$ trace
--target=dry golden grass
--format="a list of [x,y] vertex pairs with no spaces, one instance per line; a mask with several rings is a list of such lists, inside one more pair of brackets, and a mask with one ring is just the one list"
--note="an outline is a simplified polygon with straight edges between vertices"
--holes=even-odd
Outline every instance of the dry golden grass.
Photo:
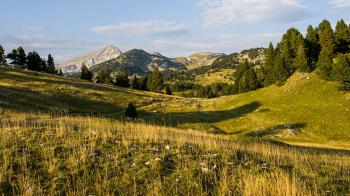
[[242,142],[229,140],[224,136],[213,135],[191,130],[185,130],[146,124],[142,122],[130,122],[90,117],[57,116],[53,114],[19,113],[4,109],[1,113],[0,126],[0,193],[7,195],[19,194],[30,195],[55,195],[59,194],[76,195],[232,195],[342,195],[350,193],[350,158],[348,154],[342,154],[335,152],[326,153],[265,142]]

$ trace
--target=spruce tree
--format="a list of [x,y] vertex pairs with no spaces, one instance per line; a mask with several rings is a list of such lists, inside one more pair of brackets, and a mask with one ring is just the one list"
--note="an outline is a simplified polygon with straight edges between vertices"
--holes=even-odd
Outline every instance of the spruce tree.
[[114,85],[122,87],[128,87],[130,86],[130,82],[128,76],[129,75],[125,72],[121,72],[115,75],[115,80]]
[[6,59],[5,52],[2,46],[0,44],[0,65],[5,65],[6,63]]
[[111,81],[111,80],[110,76],[108,72],[104,70],[103,70],[99,72],[98,75],[97,79],[97,83],[110,83]]
[[82,66],[81,76],[80,77],[81,79],[91,81],[93,76],[92,72],[90,71],[89,70],[85,64]]
[[235,83],[234,87],[236,92],[241,93],[247,92],[252,90],[256,90],[260,86],[254,69],[253,66],[248,63],[248,61],[243,62],[238,68],[236,75]]
[[344,54],[339,54],[337,57],[336,62],[333,64],[331,74],[332,79],[336,81],[345,82],[350,82],[350,58],[348,55]]
[[272,43],[270,42],[269,46],[265,53],[265,59],[264,64],[262,68],[262,73],[264,82],[264,86],[267,86],[274,83],[275,82],[274,73],[274,65],[275,51]]
[[329,21],[327,20],[323,20],[320,24],[318,28],[319,40],[320,45],[321,47],[321,51],[323,48],[327,48],[327,53],[331,55],[331,57],[333,57],[335,49],[335,38],[333,30]]
[[41,59],[40,64],[40,69],[41,67],[40,71],[44,72],[48,72],[47,64],[45,59]]
[[10,52],[7,56],[7,58],[11,60],[10,64],[19,65],[18,56],[18,54],[17,49],[13,49],[12,52]]
[[129,103],[128,106],[125,111],[125,116],[129,118],[137,118],[138,116],[138,114],[135,106],[131,103]]
[[33,52],[29,52],[27,58],[27,67],[29,70],[38,71],[42,71],[42,60],[38,53],[34,51]]
[[58,75],[63,76],[63,73],[61,68],[58,73]]
[[164,88],[164,80],[162,75],[159,71],[158,69],[154,69],[149,79],[148,78],[147,87],[150,91],[161,93]]
[[308,70],[309,65],[306,56],[306,52],[304,39],[302,35],[297,29],[293,28],[287,30],[286,34],[284,34],[281,41],[279,45],[281,58],[283,59],[284,63],[286,63],[285,67],[290,75],[294,73],[296,70],[300,70],[304,71]]
[[328,47],[323,47],[321,51],[319,57],[317,65],[318,66],[319,74],[325,79],[329,80],[330,78],[332,67],[332,58],[333,54],[331,50],[330,51]]
[[314,69],[318,60],[319,52],[320,54],[321,47],[319,43],[319,39],[318,30],[313,28],[311,25],[309,25],[307,30],[306,39],[305,37],[306,50],[307,56],[312,69]]
[[172,95],[172,92],[169,86],[166,86],[165,90],[165,94],[168,95]]
[[306,50],[304,44],[300,44],[297,50],[297,54],[296,58],[295,58],[293,63],[294,67],[301,71],[305,72],[309,72],[313,69],[312,68],[309,64],[306,53]]
[[47,64],[47,69],[48,73],[54,74],[55,72],[56,74],[56,70],[54,60],[52,56],[51,55],[51,54],[48,55]]
[[139,80],[135,74],[133,78],[131,81],[131,88],[134,89],[141,89],[140,85],[141,87],[141,85],[139,81]]
[[335,33],[336,51],[340,53],[345,53],[349,52],[350,36],[350,29],[349,29],[347,24],[345,23],[343,19],[339,20],[341,21],[338,21],[336,26]]
[[288,68],[284,60],[278,52],[275,57],[274,66],[274,73],[277,84],[281,84],[285,82],[289,77],[290,75],[288,71]]
[[318,60],[317,64],[319,71],[320,75],[325,79],[330,79],[330,77],[332,66],[332,60],[334,56],[335,48],[335,39],[333,30],[329,21],[325,20],[323,20],[318,29],[319,30],[319,34],[321,50]]
[[144,76],[141,80],[140,86],[140,90],[144,90],[144,91],[148,90],[147,87],[148,80],[148,76]]
[[21,47],[20,46],[17,50],[17,57],[18,65],[24,68],[25,66],[26,68],[27,58],[26,54],[23,48]]

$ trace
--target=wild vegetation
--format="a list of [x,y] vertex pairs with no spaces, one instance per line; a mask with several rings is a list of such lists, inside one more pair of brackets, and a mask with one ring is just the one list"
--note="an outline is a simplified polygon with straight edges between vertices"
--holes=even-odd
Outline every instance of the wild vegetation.
[[[83,66],[80,79],[58,76],[51,55],[45,61],[35,52],[25,53],[23,48],[19,47],[6,56],[15,66],[0,66],[0,194],[7,195],[199,195],[344,195],[350,194],[350,94],[349,90],[350,74],[349,40],[350,30],[343,20],[339,21],[334,32],[329,22],[325,20],[315,29],[310,26],[306,38],[296,29],[289,29],[277,46],[270,45],[265,54],[265,62],[262,66],[247,60],[237,62],[229,56],[221,57],[213,63],[225,68],[235,67],[234,84],[215,83],[204,86],[165,76],[157,68],[144,78],[134,75],[131,79],[126,72],[120,71],[112,74],[107,70],[100,70],[97,74]],[[213,98],[207,99],[170,96],[173,91],[183,91],[183,96]],[[256,57],[262,49],[245,51],[245,55]],[[0,63],[6,63],[4,51],[0,46]],[[191,69],[192,73],[208,67]],[[122,56],[127,62],[134,60]],[[160,58],[159,53],[151,56]]]
[[6,195],[19,194],[35,195],[42,194],[59,194],[80,195],[93,194],[104,195],[108,194],[137,195],[149,194],[172,195],[176,194],[211,195],[221,194],[226,195],[264,195],[272,193],[280,195],[300,195],[347,194],[350,190],[349,182],[350,178],[350,157],[345,154],[304,149],[266,142],[243,142],[227,140],[222,136],[215,136],[200,132],[155,126],[137,122],[124,122],[93,117],[83,117],[61,116],[53,114],[43,114],[17,113],[10,110],[3,110],[0,122],[0,169],[0,192]]
[[[160,194],[164,195],[177,194],[219,194],[262,195],[272,193],[292,195],[349,194],[350,169],[349,150],[325,150],[305,147],[295,147],[270,141],[270,134],[283,134],[275,139],[292,143],[298,140],[298,145],[310,145],[311,140],[325,147],[348,149],[349,134],[345,131],[350,125],[337,122],[346,122],[346,102],[337,94],[321,97],[315,92],[310,92],[308,85],[318,85],[326,87],[327,92],[337,92],[333,84],[321,83],[316,76],[298,82],[293,80],[285,88],[273,87],[235,96],[206,100],[188,99],[92,83],[81,80],[10,68],[0,68],[0,96],[1,100],[0,139],[0,192],[6,195],[17,194],[37,195],[42,194]],[[305,97],[295,98],[296,95],[304,94],[308,91],[308,96],[327,100],[337,98],[344,107],[344,112],[332,104],[324,107],[327,112],[320,110],[309,114],[294,108],[312,101],[316,107],[324,102],[317,103],[312,99],[305,101]],[[274,124],[283,122],[282,125],[251,132],[261,125],[252,123]],[[280,91],[287,94],[281,98],[273,97],[262,99],[272,91]],[[135,117],[135,109],[129,102],[135,103],[140,120],[127,122],[125,117]],[[212,133],[195,131],[189,127],[205,130],[209,125],[219,127]],[[282,103],[288,97],[293,97],[296,102],[293,108]],[[232,140],[236,134],[246,135],[246,140]],[[283,135],[285,130],[293,130],[296,136]],[[165,108],[156,113],[151,112],[162,104]],[[326,128],[333,131],[317,132],[317,126],[322,130]],[[326,113],[330,115],[326,118],[331,122],[321,121]],[[182,127],[182,129],[168,127],[163,124]],[[295,111],[286,118],[286,111]],[[324,143],[322,136],[327,140],[334,143]],[[278,112],[274,104],[281,106]],[[229,125],[235,130],[225,129]],[[239,133],[240,128],[248,130]],[[306,126],[300,122],[310,123]],[[300,115],[300,119],[292,119]],[[318,86],[312,86],[321,91]],[[337,115],[331,111],[337,111]],[[251,102],[257,100],[262,102]]]

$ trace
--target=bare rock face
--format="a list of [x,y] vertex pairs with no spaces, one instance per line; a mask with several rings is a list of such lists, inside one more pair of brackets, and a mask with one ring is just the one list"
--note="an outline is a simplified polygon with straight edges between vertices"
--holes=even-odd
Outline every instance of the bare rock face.
[[81,69],[83,65],[85,65],[89,68],[93,67],[93,66],[98,64],[103,63],[112,59],[114,59],[120,56],[121,52],[118,48],[111,45],[109,46],[104,48],[98,51],[92,52],[90,53],[77,58],[69,61],[63,64],[57,66],[57,70],[61,69],[63,73],[68,74],[77,73],[81,72]]

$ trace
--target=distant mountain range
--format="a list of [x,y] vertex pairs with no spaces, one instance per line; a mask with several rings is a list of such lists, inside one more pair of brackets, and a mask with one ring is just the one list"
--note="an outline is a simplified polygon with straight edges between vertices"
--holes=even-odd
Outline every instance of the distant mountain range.
[[231,64],[236,62],[240,62],[246,59],[251,62],[258,63],[264,59],[264,48],[258,48],[245,50],[240,53],[235,53],[228,55],[222,53],[202,52],[194,53],[187,57],[181,57],[169,58],[157,53],[152,54],[140,49],[133,49],[124,53],[123,53],[116,47],[111,45],[98,51],[92,52],[67,62],[61,65],[57,66],[57,68],[62,70],[66,75],[72,75],[80,73],[82,65],[86,65],[92,72],[96,73],[103,70],[109,72],[126,72],[131,75],[137,74],[138,75],[143,75],[151,72],[154,68],[158,68],[161,72],[197,69],[203,67],[221,65],[217,67],[230,67],[221,64]]
[[157,68],[161,71],[186,69],[185,65],[179,62],[173,60],[158,53],[150,54],[143,50],[138,49],[134,49],[129,51],[122,54],[118,57],[96,65],[89,69],[93,72],[98,72],[102,70],[105,70],[109,72],[115,72],[122,71],[126,72],[130,74],[135,74],[142,75],[151,71],[155,68]]

